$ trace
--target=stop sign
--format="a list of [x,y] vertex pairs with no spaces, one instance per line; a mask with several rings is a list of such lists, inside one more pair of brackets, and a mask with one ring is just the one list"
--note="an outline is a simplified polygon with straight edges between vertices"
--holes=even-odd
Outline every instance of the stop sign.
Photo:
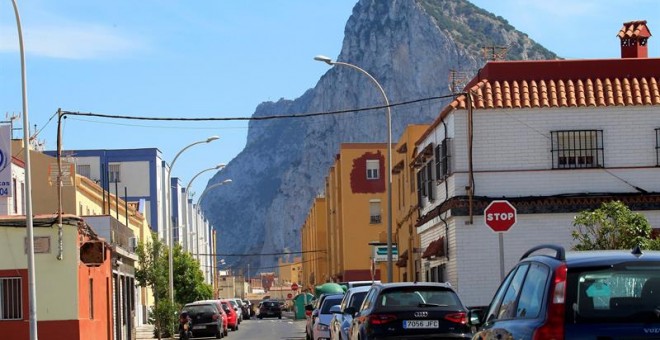
[[297,283],[293,282],[295,283],[292,283],[291,288],[291,290],[296,291],[297,291],[299,287]]
[[517,215],[515,207],[505,200],[497,200],[492,202],[484,209],[484,214],[485,224],[495,232],[501,233],[509,230],[517,221]]

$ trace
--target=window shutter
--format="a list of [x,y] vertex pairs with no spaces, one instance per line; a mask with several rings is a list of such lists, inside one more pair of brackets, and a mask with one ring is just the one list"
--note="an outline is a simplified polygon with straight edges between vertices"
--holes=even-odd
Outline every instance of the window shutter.
[[427,187],[428,197],[430,201],[434,200],[433,189],[433,180],[432,173],[433,169],[432,164],[433,163],[429,162],[426,167],[427,179],[427,183],[426,181]]
[[423,185],[421,175],[423,169],[416,173],[417,191],[417,199],[418,205],[421,209],[422,205],[422,191]]

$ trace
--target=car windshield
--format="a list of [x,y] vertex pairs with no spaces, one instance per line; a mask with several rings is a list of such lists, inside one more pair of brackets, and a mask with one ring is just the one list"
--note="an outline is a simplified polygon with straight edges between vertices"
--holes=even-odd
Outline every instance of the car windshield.
[[411,307],[429,306],[444,307],[449,307],[456,308],[462,306],[458,297],[452,290],[441,287],[423,287],[416,286],[412,287],[399,287],[385,290],[379,297],[376,305],[386,307],[396,307],[400,306]]
[[341,304],[342,296],[338,296],[336,297],[327,297],[322,304],[320,314],[330,314],[330,310],[332,306]]
[[567,295],[570,308],[566,308],[570,313],[567,317],[573,319],[575,323],[588,323],[609,321],[626,322],[658,322],[659,317],[656,312],[660,309],[660,263],[640,265],[619,265],[602,269],[583,270],[579,272],[569,273]]
[[216,312],[215,308],[211,305],[196,305],[192,306],[185,306],[182,310],[189,313],[190,314],[197,314],[202,313],[200,314],[216,313]]
[[273,302],[267,301],[269,302],[263,302],[263,304],[262,306],[266,308],[272,308],[277,307],[279,306],[278,302]]

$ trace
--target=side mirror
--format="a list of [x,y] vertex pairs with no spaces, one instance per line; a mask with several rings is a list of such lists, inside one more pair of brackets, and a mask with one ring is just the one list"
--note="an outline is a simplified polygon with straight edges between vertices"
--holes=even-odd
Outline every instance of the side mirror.
[[318,309],[314,309],[312,312],[312,317],[318,317],[319,311]]
[[333,314],[340,314],[341,312],[340,305],[335,305],[330,308],[330,313]]
[[357,311],[355,307],[346,307],[343,312],[344,314],[348,314],[352,316],[354,316],[355,315]]
[[474,309],[469,309],[468,314],[469,325],[470,324],[476,326],[480,326],[482,322],[481,321],[483,316],[484,310],[481,308],[472,308]]

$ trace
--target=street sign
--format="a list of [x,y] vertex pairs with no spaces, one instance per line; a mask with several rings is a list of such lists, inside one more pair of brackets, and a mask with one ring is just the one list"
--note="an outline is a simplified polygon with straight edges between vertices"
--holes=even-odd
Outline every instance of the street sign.
[[291,289],[291,290],[296,291],[300,288],[299,287],[298,284],[294,282],[293,284],[292,282]]
[[[377,245],[373,247],[373,257],[376,263],[377,262],[386,262],[387,260],[387,246],[386,244],[384,245]],[[392,260],[397,262],[398,258],[398,249],[396,244],[392,244]]]
[[287,299],[292,299],[293,298],[293,294],[289,293],[287,295]]
[[485,224],[492,230],[497,233],[507,232],[517,221],[517,213],[515,207],[505,200],[497,200],[492,202],[484,209],[484,214]]

